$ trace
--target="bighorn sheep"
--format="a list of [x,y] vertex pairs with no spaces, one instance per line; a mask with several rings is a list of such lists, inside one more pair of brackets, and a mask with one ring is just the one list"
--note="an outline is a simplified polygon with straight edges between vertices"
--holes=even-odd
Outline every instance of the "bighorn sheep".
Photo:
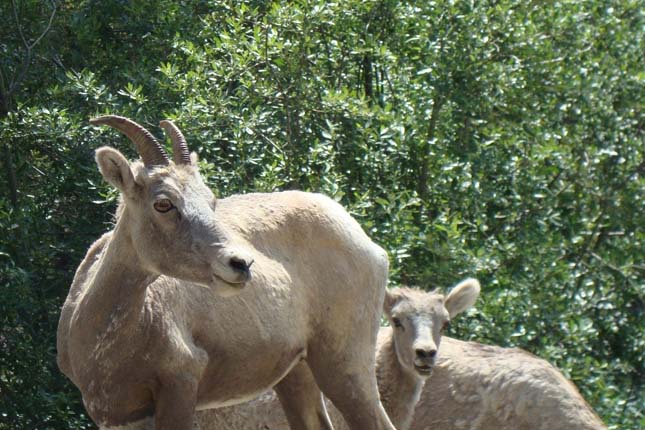
[[[382,402],[393,423],[400,430],[407,430],[413,415],[414,407],[418,400],[425,381],[431,373],[441,338],[441,333],[450,319],[473,305],[479,293],[479,283],[473,279],[467,279],[458,284],[447,297],[437,293],[430,293],[408,288],[394,289],[387,292],[384,307],[384,312],[391,325],[380,329],[376,350],[377,378]],[[197,414],[197,426],[199,430],[216,430],[224,428],[239,430],[284,430],[288,428],[286,420],[273,393],[265,393],[259,398],[244,404],[204,411]],[[346,425],[337,410],[331,406],[330,413],[336,429],[344,429]]]
[[473,342],[466,342],[444,337],[439,358],[432,376],[428,381],[416,409],[410,430],[547,430],[600,430],[606,427],[581,396],[575,387],[555,368],[547,362],[520,349],[491,346]]
[[195,410],[247,401],[274,385],[293,429],[331,429],[320,390],[342,411],[352,429],[395,430],[378,399],[374,351],[387,279],[388,264],[386,252],[374,244],[340,205],[321,195],[296,192],[239,195],[216,200],[199,175],[195,156],[189,155],[183,135],[171,121],[160,122],[173,141],[174,161],[170,161],[162,147],[145,128],[126,118],[105,115],[90,122],[117,128],[136,145],[143,162],[130,164],[120,152],[103,146],[95,156],[102,176],[122,193],[115,228],[93,244],[78,269],[61,314],[57,335],[58,365],[80,390],[88,413],[101,428],[116,426],[162,430],[191,430]]

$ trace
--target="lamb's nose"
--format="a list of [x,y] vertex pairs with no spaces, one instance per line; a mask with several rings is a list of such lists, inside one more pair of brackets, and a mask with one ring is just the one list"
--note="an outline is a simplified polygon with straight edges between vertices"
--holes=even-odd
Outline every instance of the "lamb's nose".
[[418,358],[423,359],[435,358],[437,351],[436,349],[420,349],[420,348],[415,350],[415,352]]
[[241,258],[235,257],[231,257],[229,264],[232,269],[237,272],[247,275],[249,274],[251,265],[253,264],[253,259],[249,262]]

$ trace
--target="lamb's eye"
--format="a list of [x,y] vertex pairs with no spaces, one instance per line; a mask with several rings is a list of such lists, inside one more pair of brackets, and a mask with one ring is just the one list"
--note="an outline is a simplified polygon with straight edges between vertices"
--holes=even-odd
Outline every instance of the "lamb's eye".
[[447,321],[443,323],[441,330],[442,332],[449,328],[450,325],[450,321]]
[[404,327],[403,326],[399,318],[393,318],[392,321],[395,327],[400,328]]
[[170,200],[165,198],[159,200],[154,203],[154,207],[158,212],[165,213],[169,211],[174,208],[174,206]]

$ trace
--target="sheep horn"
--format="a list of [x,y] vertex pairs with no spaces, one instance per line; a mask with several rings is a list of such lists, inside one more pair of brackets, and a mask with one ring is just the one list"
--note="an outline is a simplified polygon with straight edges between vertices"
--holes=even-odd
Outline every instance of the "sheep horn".
[[127,136],[135,145],[146,167],[169,165],[169,159],[163,148],[150,132],[137,123],[124,117],[112,115],[107,115],[91,119],[90,123],[94,125],[107,125],[118,130]]
[[180,130],[171,120],[164,120],[160,122],[160,126],[164,129],[171,139],[173,147],[173,159],[176,164],[191,164],[190,155],[185,138]]

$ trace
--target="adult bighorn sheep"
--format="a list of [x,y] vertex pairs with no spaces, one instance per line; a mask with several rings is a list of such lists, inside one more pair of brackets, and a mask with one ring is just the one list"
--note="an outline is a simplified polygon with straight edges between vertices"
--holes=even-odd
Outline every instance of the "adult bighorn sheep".
[[163,430],[191,430],[195,410],[243,402],[274,386],[293,429],[331,429],[321,391],[339,408],[352,429],[395,430],[381,405],[376,384],[374,351],[387,278],[388,264],[386,252],[374,244],[341,206],[322,195],[294,192],[239,195],[217,200],[199,175],[195,156],[189,155],[183,135],[170,120],[160,124],[170,134],[175,159],[171,162],[162,147],[146,129],[129,119],[106,115],[90,122],[114,127],[134,142],[143,161],[130,164],[119,151],[106,147],[98,149],[95,157],[102,176],[122,193],[115,227],[92,245],[77,271],[61,314],[57,338],[59,368],[80,388],[88,414],[102,428],[117,426]]
[[[458,284],[446,297],[438,293],[406,288],[394,289],[387,291],[383,310],[390,323],[390,327],[382,327],[379,333],[376,352],[377,374],[378,385],[383,405],[396,428],[400,430],[407,430],[413,417],[414,409],[426,380],[431,373],[442,337],[441,334],[447,323],[458,314],[472,306],[478,297],[480,288],[477,279],[466,279]],[[216,430],[226,428],[236,430],[286,430],[289,426],[274,394],[269,392],[248,403],[204,411],[197,414],[197,430]],[[332,406],[329,410],[336,429],[343,429],[347,427],[337,410]]]

